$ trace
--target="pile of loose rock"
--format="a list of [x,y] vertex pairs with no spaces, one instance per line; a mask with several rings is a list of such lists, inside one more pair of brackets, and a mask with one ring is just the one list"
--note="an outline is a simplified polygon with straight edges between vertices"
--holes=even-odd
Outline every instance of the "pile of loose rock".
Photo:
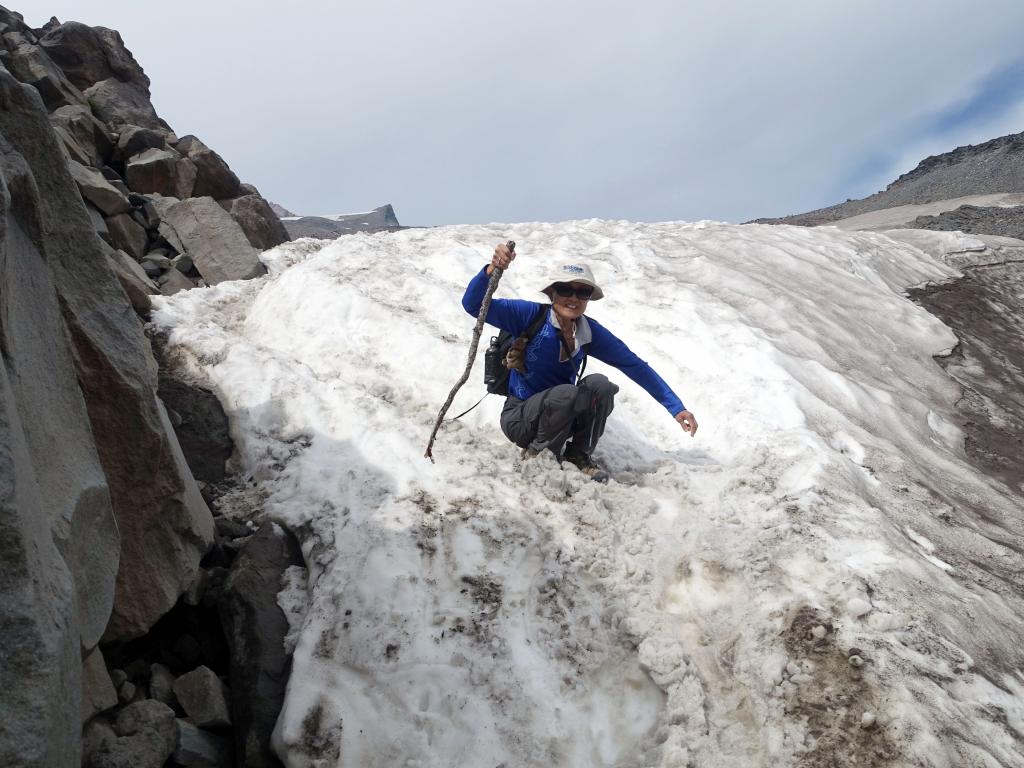
[[196,286],[258,276],[265,271],[256,253],[291,239],[281,222],[255,187],[241,183],[222,158],[193,135],[179,138],[157,114],[150,100],[150,82],[116,31],[53,19],[41,29],[30,29],[18,15],[0,7],[0,64],[20,80],[37,88],[95,229],[108,247],[108,258],[137,311],[146,311],[151,293],[169,294]]
[[[275,601],[284,569],[303,564],[296,540],[279,527],[267,522],[259,528],[217,516],[217,540],[192,585],[176,606],[142,638],[97,648],[84,661],[82,702],[83,732],[82,765],[93,768],[157,768],[168,765],[184,768],[228,768],[239,765],[268,768],[280,765],[269,744],[284,695],[290,664],[284,645],[288,624]],[[228,681],[238,681],[233,693]]]

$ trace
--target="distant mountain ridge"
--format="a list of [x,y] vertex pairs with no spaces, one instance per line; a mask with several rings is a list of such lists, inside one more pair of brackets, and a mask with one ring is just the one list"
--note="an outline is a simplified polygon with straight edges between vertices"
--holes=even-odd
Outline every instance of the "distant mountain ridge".
[[344,214],[335,214],[324,216],[296,216],[280,217],[292,240],[307,237],[322,239],[334,239],[342,235],[360,232],[369,233],[385,231],[396,231],[402,228],[391,204],[386,204],[367,212]]
[[804,213],[777,218],[758,218],[752,223],[787,224],[813,226],[830,223],[856,215],[903,205],[928,203],[973,195],[1014,192],[1024,192],[1024,132],[1004,136],[976,145],[961,146],[949,152],[925,158],[912,170],[900,176],[884,190],[862,199],[854,200]]

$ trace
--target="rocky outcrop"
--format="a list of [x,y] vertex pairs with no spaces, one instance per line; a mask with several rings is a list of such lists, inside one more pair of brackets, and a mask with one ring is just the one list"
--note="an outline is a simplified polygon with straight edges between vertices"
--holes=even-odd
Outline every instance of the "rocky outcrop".
[[[178,137],[156,111],[150,98],[150,81],[116,31],[74,22],[61,23],[54,18],[40,30],[29,29],[18,15],[0,7],[0,63],[20,81],[38,90],[83,196],[94,207],[93,227],[106,241],[141,263],[153,250],[170,246],[161,232],[159,219],[149,214],[148,196],[159,195],[183,200],[211,197],[227,211],[237,226],[217,225],[218,248],[227,246],[232,264],[251,248],[265,249],[290,239],[287,232],[256,189],[242,184],[221,156],[195,136]],[[219,260],[189,254],[181,238],[153,277],[161,292],[170,293],[244,274],[257,277],[263,269],[223,270]],[[193,269],[171,271],[171,263],[176,255],[188,256]],[[204,265],[214,272],[204,275]]]
[[[5,651],[0,677],[8,706],[0,734],[0,762],[8,766],[77,765],[80,737],[68,724],[80,722],[82,679],[81,649],[92,649],[100,639],[128,638],[146,631],[192,582],[200,559],[213,540],[212,519],[187,468],[156,392],[156,366],[134,310],[111,266],[109,251],[96,235],[80,189],[86,181],[105,193],[100,201],[110,212],[123,206],[121,193],[112,194],[93,172],[76,181],[38,91],[0,70],[0,302],[0,352],[4,359],[0,400],[0,559],[7,587],[0,601],[0,622]],[[0,24],[18,19],[0,8]]]
[[[7,78],[2,92],[6,107],[0,115],[0,130],[30,169],[39,195],[35,202],[40,225],[35,245],[45,258],[71,343],[75,369],[108,485],[122,539],[117,594],[107,637],[128,637],[142,632],[171,607],[190,581],[201,556],[212,541],[212,520],[195,486],[156,394],[156,367],[149,344],[97,238],[46,117],[32,93]],[[21,204],[31,205],[31,187],[19,190],[29,198]]]
[[124,44],[119,32],[101,27],[91,27],[74,21],[50,26],[45,32],[39,42],[45,52],[61,69],[67,77],[78,89],[83,90],[100,81],[113,77],[148,90],[150,81]]
[[[30,30],[19,15],[0,6],[0,358],[0,553],[3,713],[0,723],[0,764],[13,768],[78,766],[84,749],[88,766],[230,765],[231,741],[225,733],[203,731],[179,718],[186,713],[173,688],[179,681],[194,718],[216,730],[233,721],[224,685],[228,655],[215,613],[152,659],[136,655],[124,670],[106,662],[125,660],[186,596],[196,606],[207,590],[213,605],[238,545],[222,537],[214,550],[214,521],[174,433],[197,409],[180,403],[170,415],[157,395],[157,367],[138,315],[148,313],[152,294],[264,274],[255,251],[287,240],[287,233],[256,189],[242,184],[221,157],[195,137],[178,138],[152,107],[148,78],[115,31],[52,19],[42,30]],[[207,456],[209,483],[223,481],[224,446]],[[199,561],[209,552],[212,564],[201,570]],[[208,663],[217,673],[195,671]]]
[[825,224],[873,211],[905,205],[927,203],[974,195],[1024,192],[1024,132],[1001,137],[976,145],[963,146],[946,153],[926,158],[911,171],[901,176],[884,190],[861,200],[849,200],[844,203],[801,214],[777,218],[758,219],[755,223],[786,224],[813,226]]
[[83,96],[68,79],[65,74],[39,46],[34,32],[26,26],[21,18],[0,6],[0,34],[2,41],[0,48],[0,61],[7,70],[19,80],[35,88],[50,111],[68,105],[82,105],[86,103]]
[[333,239],[342,235],[363,232],[397,231],[402,228],[391,205],[387,204],[368,212],[351,214],[340,214],[327,217],[307,216],[288,218],[282,220],[291,238],[311,237],[321,239]]
[[960,231],[970,234],[985,234],[1024,239],[1024,206],[1006,207],[983,207],[966,205],[935,216],[919,216],[909,225],[913,228],[947,231]]

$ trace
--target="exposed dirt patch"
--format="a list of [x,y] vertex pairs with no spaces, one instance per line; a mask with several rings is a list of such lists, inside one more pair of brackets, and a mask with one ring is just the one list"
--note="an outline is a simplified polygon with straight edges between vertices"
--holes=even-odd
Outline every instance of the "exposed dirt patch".
[[791,660],[781,687],[785,693],[787,716],[806,722],[807,731],[814,740],[814,746],[800,758],[799,765],[809,768],[833,768],[837,766],[870,766],[877,768],[893,764],[900,753],[883,728],[870,720],[878,712],[873,691],[865,679],[865,673],[870,674],[870,659],[858,648],[841,649],[836,642],[836,629],[830,617],[809,607],[803,607],[796,613],[782,637]]
[[501,584],[486,574],[478,576],[463,576],[462,581],[466,586],[460,591],[464,594],[468,594],[477,608],[467,629],[470,634],[481,642],[489,640],[492,634],[492,624],[502,606],[503,590]]
[[317,764],[336,764],[340,756],[343,725],[339,718],[335,723],[326,714],[323,702],[310,709],[302,723],[302,741],[296,746],[299,752],[315,760]]

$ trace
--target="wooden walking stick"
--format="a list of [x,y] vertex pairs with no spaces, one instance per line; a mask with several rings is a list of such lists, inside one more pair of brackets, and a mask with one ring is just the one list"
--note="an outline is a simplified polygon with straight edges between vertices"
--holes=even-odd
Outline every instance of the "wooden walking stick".
[[[467,361],[466,367],[461,377],[452,389],[439,413],[428,443],[424,456],[434,462],[432,454],[432,447],[445,415],[452,403],[458,391],[468,379],[476,356],[485,319],[494,293],[503,273],[502,269],[495,267],[491,274],[474,330]],[[514,251],[516,242],[509,240],[506,245],[510,251]]]

